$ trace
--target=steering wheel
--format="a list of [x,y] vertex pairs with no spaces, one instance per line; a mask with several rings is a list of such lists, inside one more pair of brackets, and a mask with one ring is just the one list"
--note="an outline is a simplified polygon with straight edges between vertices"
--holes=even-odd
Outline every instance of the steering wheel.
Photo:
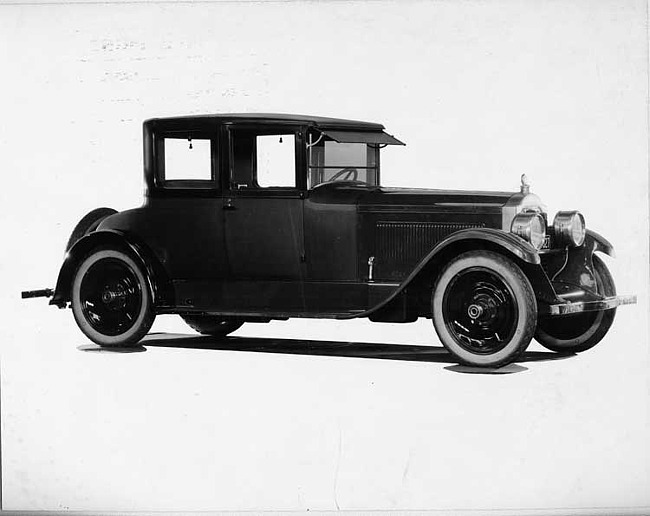
[[358,169],[351,167],[346,167],[341,170],[331,177],[328,182],[336,181],[340,178],[344,181],[356,181],[358,177]]

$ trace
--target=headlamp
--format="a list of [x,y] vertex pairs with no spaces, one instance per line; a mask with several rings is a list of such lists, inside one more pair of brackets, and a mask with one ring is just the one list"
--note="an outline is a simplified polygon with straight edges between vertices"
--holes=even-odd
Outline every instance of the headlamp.
[[536,212],[523,212],[516,215],[511,224],[511,232],[519,236],[533,245],[536,249],[540,249],[543,246],[546,233],[546,224],[542,215]]
[[579,211],[561,211],[556,214],[553,223],[553,229],[556,243],[563,247],[567,246],[578,247],[582,245],[585,239],[586,229],[584,217]]

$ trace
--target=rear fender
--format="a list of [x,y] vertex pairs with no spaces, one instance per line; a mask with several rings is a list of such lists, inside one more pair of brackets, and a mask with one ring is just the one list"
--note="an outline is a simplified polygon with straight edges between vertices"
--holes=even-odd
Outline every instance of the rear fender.
[[78,240],[66,254],[63,265],[60,270],[54,294],[50,304],[64,308],[71,298],[71,288],[75,272],[80,263],[93,249],[104,246],[119,248],[130,254],[145,270],[155,306],[169,305],[173,296],[170,286],[170,283],[164,268],[153,252],[142,242],[132,235],[116,230],[100,230],[89,234]]

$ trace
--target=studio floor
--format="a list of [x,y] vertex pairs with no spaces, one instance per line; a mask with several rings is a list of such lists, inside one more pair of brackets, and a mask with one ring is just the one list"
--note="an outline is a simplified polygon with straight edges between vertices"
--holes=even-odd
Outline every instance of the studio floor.
[[[647,411],[647,381],[641,370],[648,364],[625,357],[642,355],[647,344],[625,332],[635,315],[622,309],[610,337],[586,354],[561,357],[533,343],[521,360],[500,373],[475,374],[456,365],[436,339],[429,320],[405,325],[303,320],[247,325],[223,341],[196,335],[176,316],[161,316],[141,346],[120,352],[99,351],[76,329],[70,312],[26,304],[15,337],[34,334],[38,337],[6,348],[2,362],[2,396],[3,504],[5,509],[76,510],[224,510],[437,509],[633,507],[646,503],[643,486],[648,478]],[[42,318],[37,325],[28,324],[27,312]],[[624,470],[614,483],[611,472]],[[516,481],[517,490],[504,489]]]

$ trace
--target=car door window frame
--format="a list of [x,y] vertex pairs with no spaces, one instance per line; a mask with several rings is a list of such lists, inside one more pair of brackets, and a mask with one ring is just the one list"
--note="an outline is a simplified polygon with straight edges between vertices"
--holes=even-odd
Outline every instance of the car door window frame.
[[[267,123],[257,123],[253,124],[241,123],[225,124],[225,139],[227,147],[227,167],[223,169],[228,172],[224,176],[224,186],[230,195],[245,197],[303,197],[306,185],[305,168],[305,128],[295,124],[286,124],[274,122]],[[294,134],[294,142],[295,186],[255,186],[244,188],[233,188],[232,180],[234,169],[234,152],[233,145],[235,133],[239,130],[250,131],[259,135],[272,134],[283,135]]]
[[[160,129],[154,135],[154,150],[156,167],[154,176],[155,186],[168,191],[180,191],[185,190],[194,191],[198,190],[209,191],[220,191],[219,170],[219,143],[218,132],[213,129],[189,129],[175,128],[173,129]],[[186,139],[190,145],[190,140],[210,140],[210,179],[165,179],[165,160],[164,143],[166,139]]]

